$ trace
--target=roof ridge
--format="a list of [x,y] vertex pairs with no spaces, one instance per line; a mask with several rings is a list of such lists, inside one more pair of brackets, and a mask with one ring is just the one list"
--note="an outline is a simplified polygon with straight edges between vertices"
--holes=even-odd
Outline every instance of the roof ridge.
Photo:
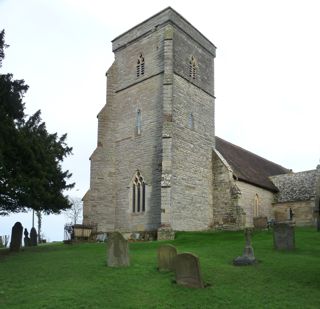
[[248,150],[244,148],[234,144],[221,138],[222,137],[215,136],[215,138],[220,139],[220,140],[233,146],[234,147],[235,147],[255,156],[265,161],[269,162],[282,168],[283,169],[287,170],[288,172],[292,172],[292,170],[282,166],[282,165],[279,164],[267,159]]

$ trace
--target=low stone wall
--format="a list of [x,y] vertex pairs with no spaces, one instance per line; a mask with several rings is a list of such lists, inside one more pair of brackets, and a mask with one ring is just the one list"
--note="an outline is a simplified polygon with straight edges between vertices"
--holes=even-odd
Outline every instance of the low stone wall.
[[273,209],[275,220],[279,222],[286,221],[290,219],[290,207],[293,215],[292,220],[294,220],[297,226],[315,226],[316,222],[316,216],[314,210],[314,203],[313,199],[308,201],[292,202],[281,203],[277,203],[273,205]]

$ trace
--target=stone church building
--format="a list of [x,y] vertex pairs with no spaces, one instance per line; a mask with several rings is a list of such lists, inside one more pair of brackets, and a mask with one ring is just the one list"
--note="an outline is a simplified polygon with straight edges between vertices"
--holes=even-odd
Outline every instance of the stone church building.
[[169,7],[117,37],[111,42],[115,60],[107,72],[107,102],[98,115],[98,133],[97,146],[91,157],[91,167],[90,188],[83,198],[84,204],[83,223],[95,225],[98,232],[120,231],[125,232],[151,232],[166,227],[176,230],[239,229],[252,224],[255,217],[275,218],[276,214],[286,217],[288,212],[298,213],[299,206],[303,207],[301,224],[315,224],[314,212],[319,204],[320,168],[297,177],[302,181],[308,179],[308,192],[294,197],[284,189],[289,181],[293,184],[289,187],[294,190],[295,174],[283,167],[271,162],[215,136],[214,62],[216,53],[216,46],[173,9]]

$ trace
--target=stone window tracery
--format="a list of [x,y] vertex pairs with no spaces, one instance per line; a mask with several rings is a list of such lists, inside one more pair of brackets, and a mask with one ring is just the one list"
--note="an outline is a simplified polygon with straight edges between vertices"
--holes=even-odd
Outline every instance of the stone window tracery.
[[196,79],[196,61],[194,57],[195,56],[192,56],[189,62],[189,77],[193,79]]
[[139,77],[143,75],[144,75],[145,69],[145,65],[144,58],[141,53],[137,61],[136,72],[137,77]]
[[146,206],[146,184],[143,177],[140,172],[141,171],[137,171],[133,179],[132,188],[132,212],[134,213],[138,213],[145,212]]

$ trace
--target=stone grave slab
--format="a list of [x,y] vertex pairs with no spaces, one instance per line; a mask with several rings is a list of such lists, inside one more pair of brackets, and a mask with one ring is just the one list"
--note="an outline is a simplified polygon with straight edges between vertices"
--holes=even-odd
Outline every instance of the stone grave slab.
[[32,226],[30,233],[30,242],[31,246],[37,246],[37,233],[35,228],[33,227]]
[[174,261],[177,255],[177,250],[173,245],[167,244],[166,245],[162,245],[158,248],[157,252],[158,264],[158,270],[161,271],[174,271]]
[[183,286],[193,288],[204,288],[204,284],[201,276],[199,258],[195,255],[191,253],[181,253],[176,256],[174,263],[175,267],[175,273],[176,283]]
[[129,248],[128,241],[123,237],[121,233],[117,232],[113,232],[108,239],[108,241],[107,248],[108,246],[107,255],[107,265],[110,267],[126,267],[130,265]]
[[274,248],[277,250],[293,250],[295,247],[295,236],[294,225],[289,223],[275,223],[273,226],[273,232]]
[[10,251],[19,251],[21,246],[22,240],[23,231],[23,227],[21,223],[20,222],[16,222],[12,228],[11,238],[10,247]]

